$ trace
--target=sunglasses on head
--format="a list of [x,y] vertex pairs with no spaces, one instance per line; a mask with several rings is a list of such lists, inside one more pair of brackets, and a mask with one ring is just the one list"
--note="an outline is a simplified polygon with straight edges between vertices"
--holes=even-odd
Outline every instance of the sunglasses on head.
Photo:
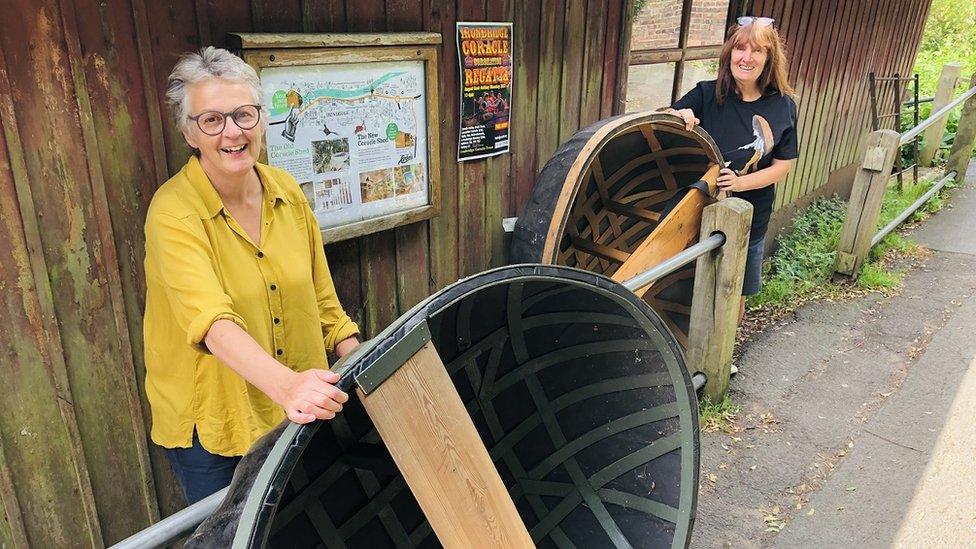
[[771,26],[774,22],[774,19],[767,17],[763,17],[743,16],[737,18],[738,25],[743,27],[748,26],[755,23],[757,25],[761,27]]

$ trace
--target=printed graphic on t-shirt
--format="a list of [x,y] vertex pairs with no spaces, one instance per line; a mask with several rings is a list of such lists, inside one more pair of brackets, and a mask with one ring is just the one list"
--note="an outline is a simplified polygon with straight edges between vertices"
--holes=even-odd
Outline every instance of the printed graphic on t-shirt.
[[740,150],[753,149],[755,154],[746,162],[740,174],[747,174],[758,169],[758,161],[764,156],[773,150],[774,142],[773,133],[769,124],[766,119],[759,115],[753,115],[752,119],[753,141],[735,149]]

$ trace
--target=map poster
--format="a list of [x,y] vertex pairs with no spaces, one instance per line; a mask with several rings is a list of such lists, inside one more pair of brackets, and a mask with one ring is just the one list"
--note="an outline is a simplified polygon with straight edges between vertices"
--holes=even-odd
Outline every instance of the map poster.
[[411,60],[351,64],[345,63],[261,68],[260,72],[264,103],[270,107],[267,155],[269,164],[289,171],[298,181],[323,230],[429,205],[429,185],[425,62]]
[[458,162],[488,157],[509,152],[510,119],[512,95],[512,28],[512,23],[486,23],[458,22],[456,35],[460,72],[460,121],[458,151]]

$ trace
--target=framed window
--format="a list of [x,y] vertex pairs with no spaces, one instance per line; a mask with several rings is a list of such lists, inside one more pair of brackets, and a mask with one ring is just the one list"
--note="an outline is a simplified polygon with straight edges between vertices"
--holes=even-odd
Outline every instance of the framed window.
[[632,35],[626,111],[653,110],[670,105],[693,87],[698,81],[713,79],[717,76],[718,59],[729,19],[729,0],[645,0],[634,20]]
[[324,243],[348,239],[437,216],[439,205],[439,146],[438,47],[442,38],[436,33],[394,33],[390,34],[235,34],[231,41],[243,59],[257,71],[261,81],[263,103],[268,120],[267,145],[262,161],[290,172],[298,182],[317,217]]

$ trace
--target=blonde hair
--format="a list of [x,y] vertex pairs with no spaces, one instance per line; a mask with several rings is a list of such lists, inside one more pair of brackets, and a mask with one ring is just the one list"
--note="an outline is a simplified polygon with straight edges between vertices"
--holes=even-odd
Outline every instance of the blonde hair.
[[734,25],[729,29],[729,35],[721,49],[716,87],[716,99],[719,105],[723,104],[730,91],[739,94],[738,89],[731,71],[731,57],[733,49],[740,44],[748,44],[764,49],[767,54],[767,59],[757,82],[760,93],[765,94],[769,88],[773,88],[781,94],[795,98],[795,91],[788,79],[787,69],[788,61],[782,41],[776,28],[772,25],[763,26],[754,23],[746,26]]

